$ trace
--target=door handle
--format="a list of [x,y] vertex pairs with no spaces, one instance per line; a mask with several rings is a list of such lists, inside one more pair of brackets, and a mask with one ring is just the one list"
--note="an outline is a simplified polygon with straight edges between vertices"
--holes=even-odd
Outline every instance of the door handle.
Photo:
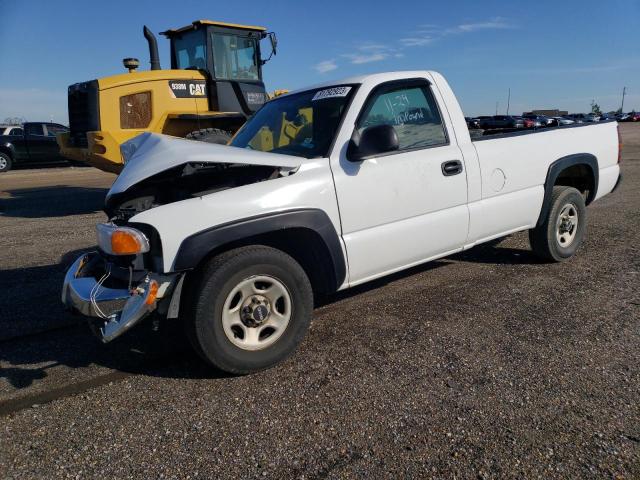
[[451,176],[459,174],[463,171],[463,167],[462,162],[458,160],[450,161],[443,162],[441,166],[442,172],[444,176]]

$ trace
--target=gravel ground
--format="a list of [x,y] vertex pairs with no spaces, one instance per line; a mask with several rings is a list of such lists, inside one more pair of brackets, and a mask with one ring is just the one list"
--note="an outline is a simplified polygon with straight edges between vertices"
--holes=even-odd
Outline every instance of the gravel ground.
[[[188,350],[171,325],[152,336],[144,325],[112,345],[102,346],[57,307],[57,297],[67,251],[91,248],[94,222],[100,218],[91,190],[105,188],[113,177],[88,169],[11,172],[0,177],[0,227],[2,233],[0,284],[0,414],[0,476],[4,478],[343,478],[347,477],[526,478],[640,478],[640,188],[640,124],[623,124],[625,180],[620,190],[589,207],[588,238],[576,257],[564,264],[541,264],[530,254],[526,234],[519,234],[337,295],[316,311],[310,332],[293,358],[274,369],[247,377],[226,377],[209,370]],[[53,186],[73,187],[74,196],[57,196],[58,188],[45,189],[38,201],[47,203],[43,210],[19,202],[11,191],[24,189],[32,175],[41,175]],[[66,205],[65,217],[56,216],[55,203]],[[49,318],[56,331],[44,333]]]

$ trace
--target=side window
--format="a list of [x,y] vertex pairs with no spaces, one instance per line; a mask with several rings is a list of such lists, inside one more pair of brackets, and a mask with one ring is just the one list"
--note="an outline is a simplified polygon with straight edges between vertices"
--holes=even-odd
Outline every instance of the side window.
[[380,89],[370,98],[361,115],[356,126],[360,134],[367,127],[383,124],[392,125],[396,131],[399,141],[399,150],[406,150],[447,144],[446,132],[435,100],[428,85],[414,85],[391,85]]
[[29,135],[33,135],[44,136],[44,132],[43,125],[41,124],[28,124],[25,126],[26,134]]
[[54,138],[57,134],[65,132],[69,130],[62,126],[53,124],[48,124],[47,127],[48,136],[53,136]]
[[11,135],[16,136],[21,136],[23,135],[23,131],[22,128],[13,128],[10,133]]

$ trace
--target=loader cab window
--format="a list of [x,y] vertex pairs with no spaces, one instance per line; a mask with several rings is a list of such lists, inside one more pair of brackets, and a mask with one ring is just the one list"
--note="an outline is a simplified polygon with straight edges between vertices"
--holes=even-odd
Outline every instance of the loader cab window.
[[213,56],[214,70],[216,79],[237,80],[251,80],[256,81],[260,80],[257,49],[257,39],[235,35],[212,33]]
[[203,30],[192,30],[185,33],[172,39],[175,59],[175,68],[180,69],[199,69],[204,70],[207,68],[205,35]]

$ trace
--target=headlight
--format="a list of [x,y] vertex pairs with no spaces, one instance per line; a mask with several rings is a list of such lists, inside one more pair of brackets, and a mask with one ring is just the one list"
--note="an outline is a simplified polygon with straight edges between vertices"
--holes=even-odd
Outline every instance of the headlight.
[[115,255],[131,255],[148,252],[150,247],[148,239],[143,233],[136,229],[129,227],[119,227],[113,224],[98,224],[96,228],[97,229],[98,245],[101,250],[108,254]]

